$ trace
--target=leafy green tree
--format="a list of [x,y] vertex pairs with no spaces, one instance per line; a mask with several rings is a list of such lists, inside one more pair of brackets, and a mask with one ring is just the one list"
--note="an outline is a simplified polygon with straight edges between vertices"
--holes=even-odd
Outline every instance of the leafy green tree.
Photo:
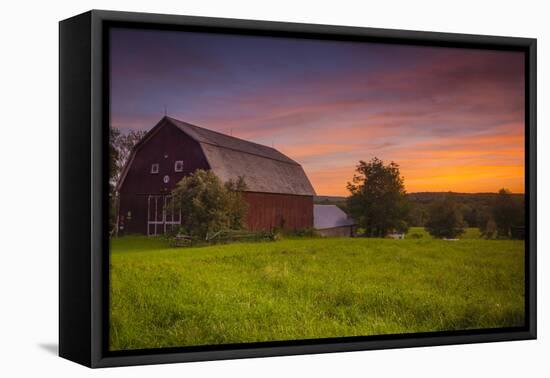
[[128,160],[131,153],[136,144],[146,135],[147,131],[143,130],[130,130],[124,133],[118,129],[111,127],[110,132],[110,176],[112,181],[116,184],[120,178],[120,176],[125,165]]
[[476,222],[478,226],[481,236],[487,239],[492,239],[496,234],[496,225],[493,219],[491,209],[490,207],[484,205],[479,207],[477,211],[477,218]]
[[427,219],[428,215],[427,206],[419,203],[414,203],[410,200],[410,209],[407,221],[408,225],[416,227],[423,227]]
[[246,187],[244,179],[240,178],[235,181],[231,181],[225,184],[210,170],[198,170],[179,181],[172,193],[175,203],[181,207],[182,219],[181,229],[187,234],[204,240],[208,234],[222,230],[243,228],[247,209],[241,193]]
[[479,215],[479,211],[477,207],[473,205],[469,204],[463,204],[461,209],[463,218],[464,221],[466,226],[471,227],[479,227],[479,223],[478,221]]
[[505,238],[509,238],[511,235],[511,231],[512,227],[523,226],[524,224],[524,210],[522,204],[514,198],[509,190],[503,188],[499,192],[492,209],[493,218],[496,224],[497,232],[498,237]]
[[491,239],[494,238],[497,233],[497,227],[495,221],[491,218],[489,218],[485,224],[481,227],[480,228],[480,232],[483,237],[487,239]]
[[464,224],[459,206],[456,203],[450,194],[441,200],[437,201],[430,206],[428,219],[425,225],[426,230],[435,238],[455,238],[464,233]]
[[231,179],[224,184],[229,198],[229,205],[228,209],[229,215],[229,229],[240,229],[244,227],[248,206],[243,197],[242,194],[246,189],[246,182],[242,176],[235,180]]
[[119,161],[120,157],[119,149],[117,147],[118,141],[120,137],[120,130],[114,128],[110,128],[109,139],[109,165],[110,181],[109,179],[110,184],[113,189],[116,184],[116,177],[118,177],[120,170],[120,168],[116,161]]
[[385,237],[390,231],[406,232],[408,228],[407,219],[409,208],[409,204],[404,186],[404,178],[400,175],[399,166],[393,162],[385,165],[383,161],[375,157],[370,162],[360,161],[357,167],[352,182],[348,182],[347,187],[351,194],[347,199],[347,208],[349,212],[368,237]]
[[120,137],[120,131],[114,128],[110,128],[109,139],[109,222],[110,230],[114,230],[116,227],[117,205],[117,199],[115,189],[117,178],[120,173],[120,169],[117,163],[119,156],[119,152],[116,146],[117,141]]
[[120,176],[133,148],[143,137],[146,133],[146,131],[140,130],[131,130],[127,133],[123,133],[117,128],[111,127],[109,131],[109,197],[110,203],[109,216],[110,226],[112,231],[116,226],[117,206],[117,194],[115,190],[117,182],[119,181]]

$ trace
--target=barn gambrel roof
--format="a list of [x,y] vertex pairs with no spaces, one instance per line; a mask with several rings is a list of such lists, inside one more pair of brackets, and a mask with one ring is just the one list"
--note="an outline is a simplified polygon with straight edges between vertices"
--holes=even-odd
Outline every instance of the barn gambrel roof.
[[[315,195],[315,191],[300,164],[273,148],[210,130],[169,117],[164,117],[143,139],[134,149],[132,156],[156,129],[168,123],[176,127],[193,139],[198,142],[205,156],[212,171],[224,182],[243,176],[247,185],[247,191],[254,192],[290,194],[297,195]],[[121,177],[121,182],[125,179]]]

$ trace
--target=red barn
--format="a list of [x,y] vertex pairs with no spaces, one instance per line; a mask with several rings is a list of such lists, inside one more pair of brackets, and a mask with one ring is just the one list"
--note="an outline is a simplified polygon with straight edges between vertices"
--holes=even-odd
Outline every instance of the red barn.
[[282,227],[293,230],[313,228],[313,202],[314,190],[301,165],[275,149],[186,123],[170,117],[164,117],[143,138],[134,148],[123,171],[117,187],[119,195],[118,224],[119,232],[124,234],[135,233],[150,235],[162,234],[178,223],[186,216],[173,206],[170,195],[171,191],[182,178],[198,169],[211,169],[223,182],[243,176],[248,187],[243,196],[249,205],[246,222],[247,228],[251,230],[269,230],[275,227]]

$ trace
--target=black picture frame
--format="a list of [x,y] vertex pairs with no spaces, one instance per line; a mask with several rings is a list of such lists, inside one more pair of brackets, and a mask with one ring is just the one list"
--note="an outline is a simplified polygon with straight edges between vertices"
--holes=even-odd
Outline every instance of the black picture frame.
[[[536,39],[396,30],[213,18],[93,10],[62,21],[59,25],[59,124],[60,130],[59,223],[59,352],[60,356],[89,367],[102,367],[304,354],[517,340],[536,339],[536,307]],[[107,32],[111,26],[122,26],[170,30],[182,30],[339,40],[345,40],[484,49],[525,51],[525,126],[525,189],[527,217],[526,221],[527,233],[525,243],[525,281],[526,326],[518,328],[444,332],[259,343],[114,352],[107,351],[109,257],[108,222],[108,172],[107,155],[109,115],[108,48]]]

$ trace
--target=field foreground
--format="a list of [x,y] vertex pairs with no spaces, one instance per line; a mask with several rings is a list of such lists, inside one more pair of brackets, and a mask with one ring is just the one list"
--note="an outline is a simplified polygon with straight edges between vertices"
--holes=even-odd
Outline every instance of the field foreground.
[[116,350],[337,337],[521,326],[524,322],[524,248],[522,241],[470,239],[457,241],[422,239],[393,240],[356,238],[300,238],[260,243],[247,243],[191,248],[171,248],[161,239],[138,237],[123,237],[111,241],[111,289],[110,350]]

